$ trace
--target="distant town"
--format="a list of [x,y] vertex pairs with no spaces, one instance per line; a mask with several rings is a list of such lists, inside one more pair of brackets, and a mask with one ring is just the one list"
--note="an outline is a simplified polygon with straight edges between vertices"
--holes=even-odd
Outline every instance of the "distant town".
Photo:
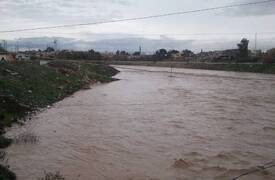
[[257,49],[249,50],[249,39],[243,38],[240,43],[236,44],[236,48],[232,49],[213,51],[205,51],[202,49],[199,53],[195,53],[190,50],[186,49],[182,50],[174,49],[159,49],[155,51],[155,53],[148,54],[143,52],[140,45],[136,52],[128,52],[124,50],[118,50],[115,52],[98,52],[92,49],[87,51],[63,50],[57,49],[56,45],[57,41],[54,41],[52,46],[48,46],[46,49],[30,50],[26,50],[22,51],[17,47],[15,51],[11,52],[7,50],[7,42],[3,41],[0,45],[0,60],[7,62],[23,61],[46,60],[83,60],[106,61],[170,61],[187,62],[191,62],[224,63],[275,63],[275,48],[273,48],[264,52]]

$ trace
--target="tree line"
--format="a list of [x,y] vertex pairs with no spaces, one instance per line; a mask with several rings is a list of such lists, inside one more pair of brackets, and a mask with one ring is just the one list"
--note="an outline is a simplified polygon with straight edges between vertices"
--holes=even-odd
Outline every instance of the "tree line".
[[[196,54],[190,50],[186,49],[181,51],[173,49],[169,50],[163,48],[159,49],[150,55],[141,54],[141,52],[137,51],[133,53],[128,52],[124,50],[118,50],[114,53],[109,53],[102,54],[99,52],[92,49],[88,51],[69,51],[67,50],[55,51],[55,49],[49,46],[44,52],[51,54],[52,58],[75,60],[128,60],[153,61],[157,61],[173,59],[193,61],[195,60],[200,61],[200,58],[204,58],[206,62],[259,62],[259,61],[267,63],[275,63],[275,49],[268,50],[266,53],[261,53],[252,56],[253,52],[249,50],[249,39],[243,38],[237,45],[235,49],[230,49],[222,51],[204,52],[198,53]],[[211,55],[220,52],[221,56],[219,57],[214,57],[214,61],[211,61]]]

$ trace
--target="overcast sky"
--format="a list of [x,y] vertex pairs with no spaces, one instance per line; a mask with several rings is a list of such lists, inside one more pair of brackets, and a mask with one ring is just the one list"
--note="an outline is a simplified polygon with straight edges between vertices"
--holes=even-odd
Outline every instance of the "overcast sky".
[[[254,40],[254,32],[275,32],[275,2],[265,4],[246,6],[208,12],[204,12],[174,16],[143,20],[82,27],[66,28],[51,30],[44,30],[14,33],[0,34],[0,39],[9,39],[46,36],[51,37],[66,37],[89,41],[105,39],[114,39],[134,37],[142,37],[154,39],[160,39],[199,40],[202,42],[214,42],[233,41],[245,37]],[[261,0],[163,0],[0,0],[0,30],[7,30],[68,24],[93,22],[151,15],[204,8],[249,2],[259,1]],[[207,35],[194,36],[172,35],[170,34],[189,34],[192,33],[249,33],[251,34],[233,35]],[[274,34],[259,34],[259,41],[271,38],[275,47]]]

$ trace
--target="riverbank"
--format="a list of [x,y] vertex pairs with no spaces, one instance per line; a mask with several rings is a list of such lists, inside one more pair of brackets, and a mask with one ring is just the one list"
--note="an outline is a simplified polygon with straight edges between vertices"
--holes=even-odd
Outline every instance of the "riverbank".
[[[238,73],[185,69],[175,69],[172,78],[169,74],[169,68],[147,67],[116,66],[122,71],[116,77],[122,80],[105,85],[94,86],[92,90],[78,92],[71,98],[66,98],[51,108],[35,115],[35,120],[28,121],[27,125],[23,127],[15,127],[8,131],[7,136],[15,138],[27,132],[40,139],[38,143],[15,143],[7,149],[11,169],[15,171],[19,179],[36,180],[44,175],[44,171],[55,173],[58,170],[65,178],[82,180],[91,179],[101,180],[112,179],[191,179],[219,180],[232,179],[244,173],[254,170],[258,166],[274,160],[275,136],[275,92],[274,75],[250,73]],[[275,169],[271,168],[262,173],[249,174],[243,178],[260,180],[275,179]]]
[[[21,123],[20,120],[30,113],[37,110],[48,106],[68,96],[82,88],[88,88],[90,84],[99,82],[101,83],[113,81],[115,79],[111,78],[119,71],[111,67],[103,65],[94,65],[85,63],[67,62],[65,63],[57,61],[53,61],[46,65],[40,66],[39,64],[27,63],[14,63],[16,64],[4,63],[0,63],[0,132],[0,148],[6,148],[12,143],[12,139],[8,139],[3,136],[6,127],[10,127],[14,123]],[[0,179],[5,176],[6,172],[2,171],[4,167],[0,166]]]
[[260,73],[271,74],[275,74],[275,64],[269,64],[249,63],[192,63],[169,61],[113,61],[108,63],[108,64],[115,65],[127,65],[146,66],[165,67],[184,68],[194,69],[213,70],[227,71],[244,72]]

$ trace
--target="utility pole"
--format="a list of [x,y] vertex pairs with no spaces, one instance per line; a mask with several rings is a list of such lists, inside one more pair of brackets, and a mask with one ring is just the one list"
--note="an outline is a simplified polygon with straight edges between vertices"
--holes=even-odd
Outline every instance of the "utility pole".
[[5,40],[3,40],[3,46],[2,46],[4,50],[8,51],[7,50],[7,41]]
[[258,35],[259,34],[255,33],[255,52],[257,49],[257,41]]
[[56,52],[57,50],[57,39],[55,39],[54,42],[54,48]]
[[174,77],[172,76],[173,72],[172,61],[172,58],[170,58],[170,76],[168,77]]
[[16,53],[20,52],[19,51],[19,41],[17,39],[16,44]]

